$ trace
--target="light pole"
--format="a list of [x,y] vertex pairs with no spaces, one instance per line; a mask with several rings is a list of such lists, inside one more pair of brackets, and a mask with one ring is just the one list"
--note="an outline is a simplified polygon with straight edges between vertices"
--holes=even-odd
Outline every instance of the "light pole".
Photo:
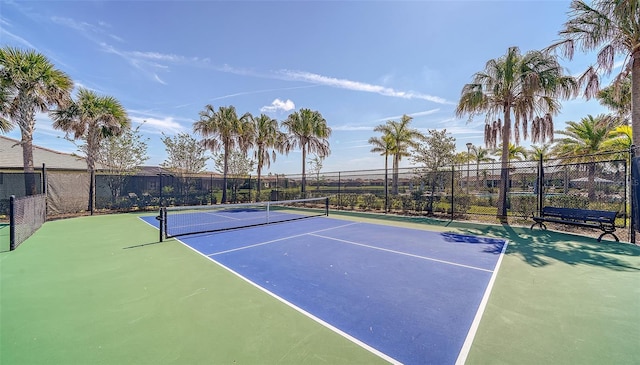
[[467,173],[466,190],[467,196],[469,193],[469,178],[470,162],[471,158],[470,154],[470,150],[473,145],[471,142],[465,143],[468,150],[467,161]]

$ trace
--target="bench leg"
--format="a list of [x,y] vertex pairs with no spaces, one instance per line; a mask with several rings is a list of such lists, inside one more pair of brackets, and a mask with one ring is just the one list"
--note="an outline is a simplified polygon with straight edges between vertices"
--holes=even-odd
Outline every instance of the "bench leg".
[[616,242],[619,242],[619,240],[617,236],[612,232],[604,232],[598,237],[597,241],[600,242],[601,242],[602,237],[608,234],[612,235],[615,238]]
[[545,229],[545,230],[547,229],[546,225],[543,224],[545,223],[540,222],[536,222],[531,225],[530,230],[532,230],[534,226],[538,225],[541,229]]

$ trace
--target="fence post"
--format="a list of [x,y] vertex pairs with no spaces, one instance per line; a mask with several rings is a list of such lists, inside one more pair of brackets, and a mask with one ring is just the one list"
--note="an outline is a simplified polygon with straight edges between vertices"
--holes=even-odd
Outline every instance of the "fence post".
[[341,209],[342,205],[341,204],[341,174],[342,173],[338,172],[338,209]]
[[48,183],[46,169],[45,163],[43,163],[42,166],[42,192],[45,196],[45,217],[48,210]]
[[541,153],[540,157],[538,169],[538,177],[537,175],[538,180],[537,184],[538,206],[538,216],[539,214],[540,216],[544,201],[544,171],[543,160],[543,156]]
[[454,216],[454,201],[455,193],[454,195],[455,183],[455,165],[452,165],[451,174],[452,172],[451,179],[451,189],[452,187],[451,196],[451,220],[453,220]]
[[89,207],[90,215],[94,215],[94,209],[95,179],[95,171],[93,168],[90,172],[90,176],[89,197]]
[[10,228],[10,249],[11,251],[15,249],[15,199],[15,195],[11,195],[10,198],[9,210]]
[[630,194],[631,206],[630,235],[630,242],[634,244],[636,243],[636,237],[637,221],[640,217],[638,217],[637,195],[638,183],[639,185],[638,177],[638,173],[636,164],[635,149],[635,145],[631,145],[630,149],[631,175],[631,184]]

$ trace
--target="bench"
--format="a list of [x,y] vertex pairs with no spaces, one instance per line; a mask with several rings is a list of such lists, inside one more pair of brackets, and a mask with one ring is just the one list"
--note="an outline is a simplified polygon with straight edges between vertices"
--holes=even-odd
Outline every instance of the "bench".
[[604,232],[597,238],[599,243],[604,235],[611,234],[616,241],[620,241],[614,233],[616,229],[615,224],[615,220],[617,216],[617,212],[611,211],[593,210],[570,208],[551,207],[546,206],[542,208],[540,215],[531,217],[536,222],[530,226],[532,230],[534,226],[538,225],[542,228],[546,229],[544,222],[558,223],[563,224],[599,229]]

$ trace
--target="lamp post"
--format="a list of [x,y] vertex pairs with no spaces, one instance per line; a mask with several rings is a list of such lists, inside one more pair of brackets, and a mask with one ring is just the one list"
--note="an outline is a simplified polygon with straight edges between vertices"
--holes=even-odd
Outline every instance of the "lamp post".
[[470,150],[473,145],[471,142],[465,143],[468,150],[467,161],[467,173],[466,190],[467,196],[469,193],[469,179],[470,161]]

